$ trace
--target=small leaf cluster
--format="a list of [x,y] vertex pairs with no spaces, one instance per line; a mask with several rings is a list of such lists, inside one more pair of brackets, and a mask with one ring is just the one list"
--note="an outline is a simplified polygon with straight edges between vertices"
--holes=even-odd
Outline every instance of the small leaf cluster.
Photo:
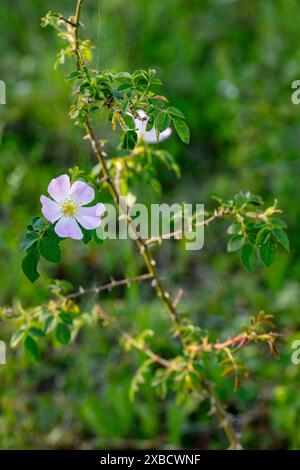
[[[131,387],[131,395],[132,399],[136,393],[144,383],[149,373],[150,369],[154,369],[151,380],[151,384],[160,398],[165,398],[169,390],[175,393],[177,402],[180,403],[184,402],[191,394],[199,396],[201,393],[201,373],[203,372],[202,355],[209,351],[198,348],[201,341],[201,329],[192,323],[186,318],[182,318],[179,326],[176,327],[173,332],[174,336],[180,335],[183,342],[183,354],[175,356],[167,361],[164,367],[157,366],[152,358],[146,359],[138,369],[133,379]],[[142,352],[145,347],[145,341],[139,348]]]
[[183,113],[173,106],[169,106],[167,98],[157,94],[154,88],[161,84],[154,69],[144,70],[137,70],[132,73],[124,72],[117,73],[92,71],[84,66],[81,71],[72,71],[66,79],[74,81],[73,91],[74,101],[70,111],[70,116],[82,125],[89,114],[100,109],[108,110],[108,118],[114,130],[118,125],[122,132],[120,143],[121,149],[131,151],[137,146],[138,136],[134,120],[138,119],[142,120],[147,119],[140,116],[139,111],[143,110],[149,118],[145,129],[149,131],[154,128],[158,139],[160,133],[167,129],[172,123],[178,135],[183,142],[188,144],[190,139],[190,133]]
[[89,313],[81,313],[79,307],[72,299],[68,299],[64,294],[70,287],[63,282],[62,285],[58,285],[58,280],[55,284],[55,293],[58,299],[49,301],[48,304],[31,309],[24,309],[19,303],[16,309],[14,319],[19,324],[12,337],[10,344],[13,349],[22,346],[27,356],[32,360],[36,362],[40,360],[42,345],[46,340],[51,340],[57,345],[61,345],[65,346],[75,339],[80,329],[87,324],[92,325],[94,321],[93,315]]
[[27,278],[32,282],[34,282],[39,278],[38,266],[41,256],[46,260],[52,263],[59,263],[61,260],[61,250],[59,244],[61,240],[54,231],[54,226],[41,217],[35,216],[30,219],[30,223],[27,227],[27,231],[22,240],[19,247],[20,251],[25,251],[26,253],[22,263],[22,269]]
[[51,26],[55,28],[55,29],[59,29],[59,25],[61,17],[61,14],[57,12],[50,10],[41,20],[41,25],[42,27]]
[[248,191],[242,191],[235,196],[233,200],[221,204],[225,214],[233,216],[233,222],[228,228],[227,232],[230,236],[227,246],[227,252],[239,252],[241,263],[248,272],[253,272],[257,258],[266,268],[270,267],[274,260],[277,252],[280,246],[289,252],[289,240],[286,231],[286,225],[281,216],[282,211],[277,208],[277,200],[274,205],[264,210],[262,208],[264,203],[261,197],[253,194]]
[[[41,26],[44,27],[50,26],[57,30],[59,37],[64,41],[68,43],[68,45],[60,50],[57,55],[56,62],[55,60],[54,66],[55,70],[59,65],[64,65],[66,58],[74,56],[75,44],[74,34],[75,28],[75,18],[71,17],[67,19],[57,12],[49,11],[41,21]],[[79,41],[78,45],[79,53],[82,58],[86,63],[92,60],[92,47],[90,41],[88,39]]]
[[150,380],[151,385],[159,397],[165,399],[169,390],[176,394],[176,401],[180,403],[184,402],[188,396],[195,393],[198,395],[201,388],[200,377],[195,367],[190,363],[186,357],[180,355],[168,361],[166,366],[162,367],[157,365],[154,359],[150,358],[145,359],[136,371],[131,381],[130,394],[130,399],[134,400],[136,395],[147,380]]
[[130,155],[126,155],[124,156],[118,155],[109,159],[107,163],[110,173],[114,177],[116,177],[119,171],[122,176],[120,183],[122,195],[126,196],[131,188],[142,181],[152,188],[155,193],[161,194],[161,187],[160,178],[162,171],[171,172],[177,177],[180,177],[180,169],[173,156],[166,149],[157,149],[156,146],[147,145],[146,143],[140,143]]
[[247,341],[243,345],[243,346],[250,342],[267,342],[270,350],[274,355],[277,359],[279,356],[279,352],[276,345],[276,342],[280,334],[269,331],[270,327],[272,330],[276,326],[273,320],[274,316],[261,310],[256,317],[252,316],[248,319],[250,324],[243,327],[244,332],[247,336]]
[[226,347],[221,350],[220,351],[221,356],[226,356],[220,362],[221,367],[224,369],[222,375],[224,377],[234,376],[235,391],[239,389],[241,384],[241,379],[249,377],[249,371],[237,354],[244,347],[252,343],[262,342],[267,343],[271,352],[277,359],[279,356],[279,352],[276,343],[280,334],[269,330],[276,327],[273,321],[273,315],[260,311],[257,316],[258,317],[252,316],[249,319],[249,325],[243,326],[243,333],[237,336],[238,341],[233,343],[233,348]]
[[197,364],[192,364],[185,356],[181,355],[171,360],[169,367],[161,368],[156,369],[151,384],[155,389],[160,398],[165,398],[169,390],[176,395],[176,403],[181,404],[190,396],[200,395],[202,387],[201,380],[201,376],[198,369]]
[[234,390],[236,391],[240,388],[242,379],[246,379],[249,378],[249,372],[247,368],[244,363],[240,359],[240,358],[233,354],[229,348],[225,348],[223,352],[226,356],[225,358],[220,361],[220,364],[224,369],[222,373],[222,377],[228,377],[234,374]]
[[[40,275],[38,271],[38,267],[41,257],[45,259],[46,261],[57,264],[61,262],[62,255],[60,245],[61,241],[65,240],[57,235],[54,230],[55,224],[48,223],[44,218],[37,216],[31,218],[25,234],[19,246],[19,250],[26,253],[22,261],[22,270],[26,277],[33,283],[38,279]],[[87,230],[81,227],[83,234],[82,242],[87,245],[92,239],[98,244],[102,244],[103,240],[99,236],[96,229],[92,230]]]

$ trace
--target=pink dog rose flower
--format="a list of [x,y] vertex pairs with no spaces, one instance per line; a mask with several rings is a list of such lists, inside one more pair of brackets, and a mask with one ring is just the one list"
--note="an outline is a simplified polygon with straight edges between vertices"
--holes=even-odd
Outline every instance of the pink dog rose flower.
[[48,188],[48,192],[52,199],[42,195],[40,199],[42,204],[42,212],[45,218],[52,223],[56,223],[54,230],[58,236],[63,238],[68,237],[78,240],[83,238],[83,234],[79,224],[84,228],[88,230],[92,230],[99,226],[101,222],[101,216],[105,210],[105,206],[101,203],[88,207],[83,206],[92,202],[95,196],[94,190],[90,185],[78,180],[74,182],[71,187],[69,175],[62,175],[50,181]]

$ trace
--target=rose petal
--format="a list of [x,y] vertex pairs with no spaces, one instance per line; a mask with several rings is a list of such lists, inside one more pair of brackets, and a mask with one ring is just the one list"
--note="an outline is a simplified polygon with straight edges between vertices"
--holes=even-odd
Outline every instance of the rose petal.
[[105,206],[101,203],[99,203],[94,206],[90,207],[81,207],[77,213],[76,216],[76,220],[86,229],[90,230],[94,229],[100,225],[101,221],[101,216],[105,210]]
[[42,212],[45,218],[52,223],[56,222],[62,215],[59,204],[56,202],[43,195],[42,195],[40,199],[40,200],[42,204]]
[[146,131],[146,126],[149,119],[148,118],[146,114],[143,110],[138,110],[138,115],[143,119],[136,118],[134,122],[135,122],[136,129],[139,136],[139,137],[143,138],[146,143],[153,144],[157,143],[166,139],[171,135],[172,131],[173,130],[169,127],[159,134],[158,138],[157,140],[156,132],[154,126],[150,131]]
[[82,205],[90,203],[94,198],[95,197],[94,190],[91,186],[83,182],[78,180],[72,185],[70,193],[72,197],[74,197],[79,204]]
[[158,140],[157,139],[156,133],[154,128],[153,128],[148,132],[144,132],[142,136],[146,143],[153,144],[155,144],[164,140],[168,138],[172,133],[172,129],[168,127],[168,128],[163,131],[164,132],[159,133]]
[[78,224],[75,219],[76,218],[70,217],[62,217],[57,223],[54,229],[58,236],[59,236],[63,238],[69,237],[73,239],[78,240],[83,238],[83,234]]
[[68,175],[62,175],[54,179],[52,179],[48,187],[48,192],[53,199],[58,202],[62,201],[68,197],[70,192],[70,180]]
[[169,127],[167,128],[163,131],[164,132],[159,133],[159,140],[160,142],[170,137],[172,133],[172,129]]
[[139,110],[138,109],[138,114],[140,118],[136,118],[134,121],[136,129],[138,133],[138,134],[142,134],[146,132],[146,126],[148,121],[148,117],[147,116],[143,111]]

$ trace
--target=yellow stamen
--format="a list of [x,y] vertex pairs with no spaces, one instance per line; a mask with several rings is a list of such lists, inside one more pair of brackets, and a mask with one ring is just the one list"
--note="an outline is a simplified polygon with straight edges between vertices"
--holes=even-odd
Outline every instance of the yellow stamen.
[[77,204],[74,200],[70,199],[68,199],[61,204],[61,209],[65,217],[71,217],[75,215],[79,208]]

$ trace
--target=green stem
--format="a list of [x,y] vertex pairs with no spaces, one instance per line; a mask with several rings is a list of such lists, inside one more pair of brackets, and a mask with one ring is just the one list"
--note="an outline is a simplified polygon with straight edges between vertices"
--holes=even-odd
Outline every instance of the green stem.
[[[156,262],[152,257],[148,247],[141,238],[137,236],[135,240],[138,249],[143,258],[149,273],[153,279],[152,282],[156,290],[157,295],[164,303],[172,319],[176,326],[180,326],[181,322],[180,316],[161,280],[156,268]],[[85,130],[88,137],[95,155],[102,169],[103,175],[116,205],[119,206],[125,216],[128,226],[133,221],[128,214],[121,196],[118,191],[110,175],[106,162],[106,156],[102,150],[96,138],[92,127],[89,118],[86,117],[84,123]],[[242,448],[237,438],[230,419],[226,414],[221,404],[210,387],[205,384],[205,388],[210,399],[214,403],[219,424],[223,429],[230,443],[230,448],[235,449]],[[77,4],[75,18],[75,24],[76,24],[74,36],[75,40],[75,52],[77,64],[77,69],[80,70],[83,65],[79,49],[79,37],[78,30],[80,22],[80,17],[83,0],[77,0]]]
[[244,450],[240,443],[232,424],[231,418],[225,411],[223,407],[215,393],[212,387],[207,380],[203,380],[205,390],[207,394],[211,404],[211,414],[215,414],[219,423],[219,427],[222,428],[230,444],[230,450]]
[[[180,317],[168,294],[165,289],[156,269],[156,262],[152,257],[148,247],[142,239],[139,236],[135,237],[135,241],[140,253],[143,257],[148,270],[153,278],[153,283],[158,296],[163,300],[173,320],[178,326],[180,323]],[[110,176],[110,174],[106,164],[105,155],[102,151],[91,126],[89,119],[85,117],[85,129],[93,150],[102,169],[103,174],[106,179],[106,182],[116,205],[119,206],[123,214],[126,218],[128,226],[132,221],[131,217],[128,214],[123,200]]]
[[82,5],[84,0],[77,0],[77,1],[74,26],[75,49],[75,50],[77,65],[77,69],[81,69],[81,62],[79,44],[79,32],[80,20]]

